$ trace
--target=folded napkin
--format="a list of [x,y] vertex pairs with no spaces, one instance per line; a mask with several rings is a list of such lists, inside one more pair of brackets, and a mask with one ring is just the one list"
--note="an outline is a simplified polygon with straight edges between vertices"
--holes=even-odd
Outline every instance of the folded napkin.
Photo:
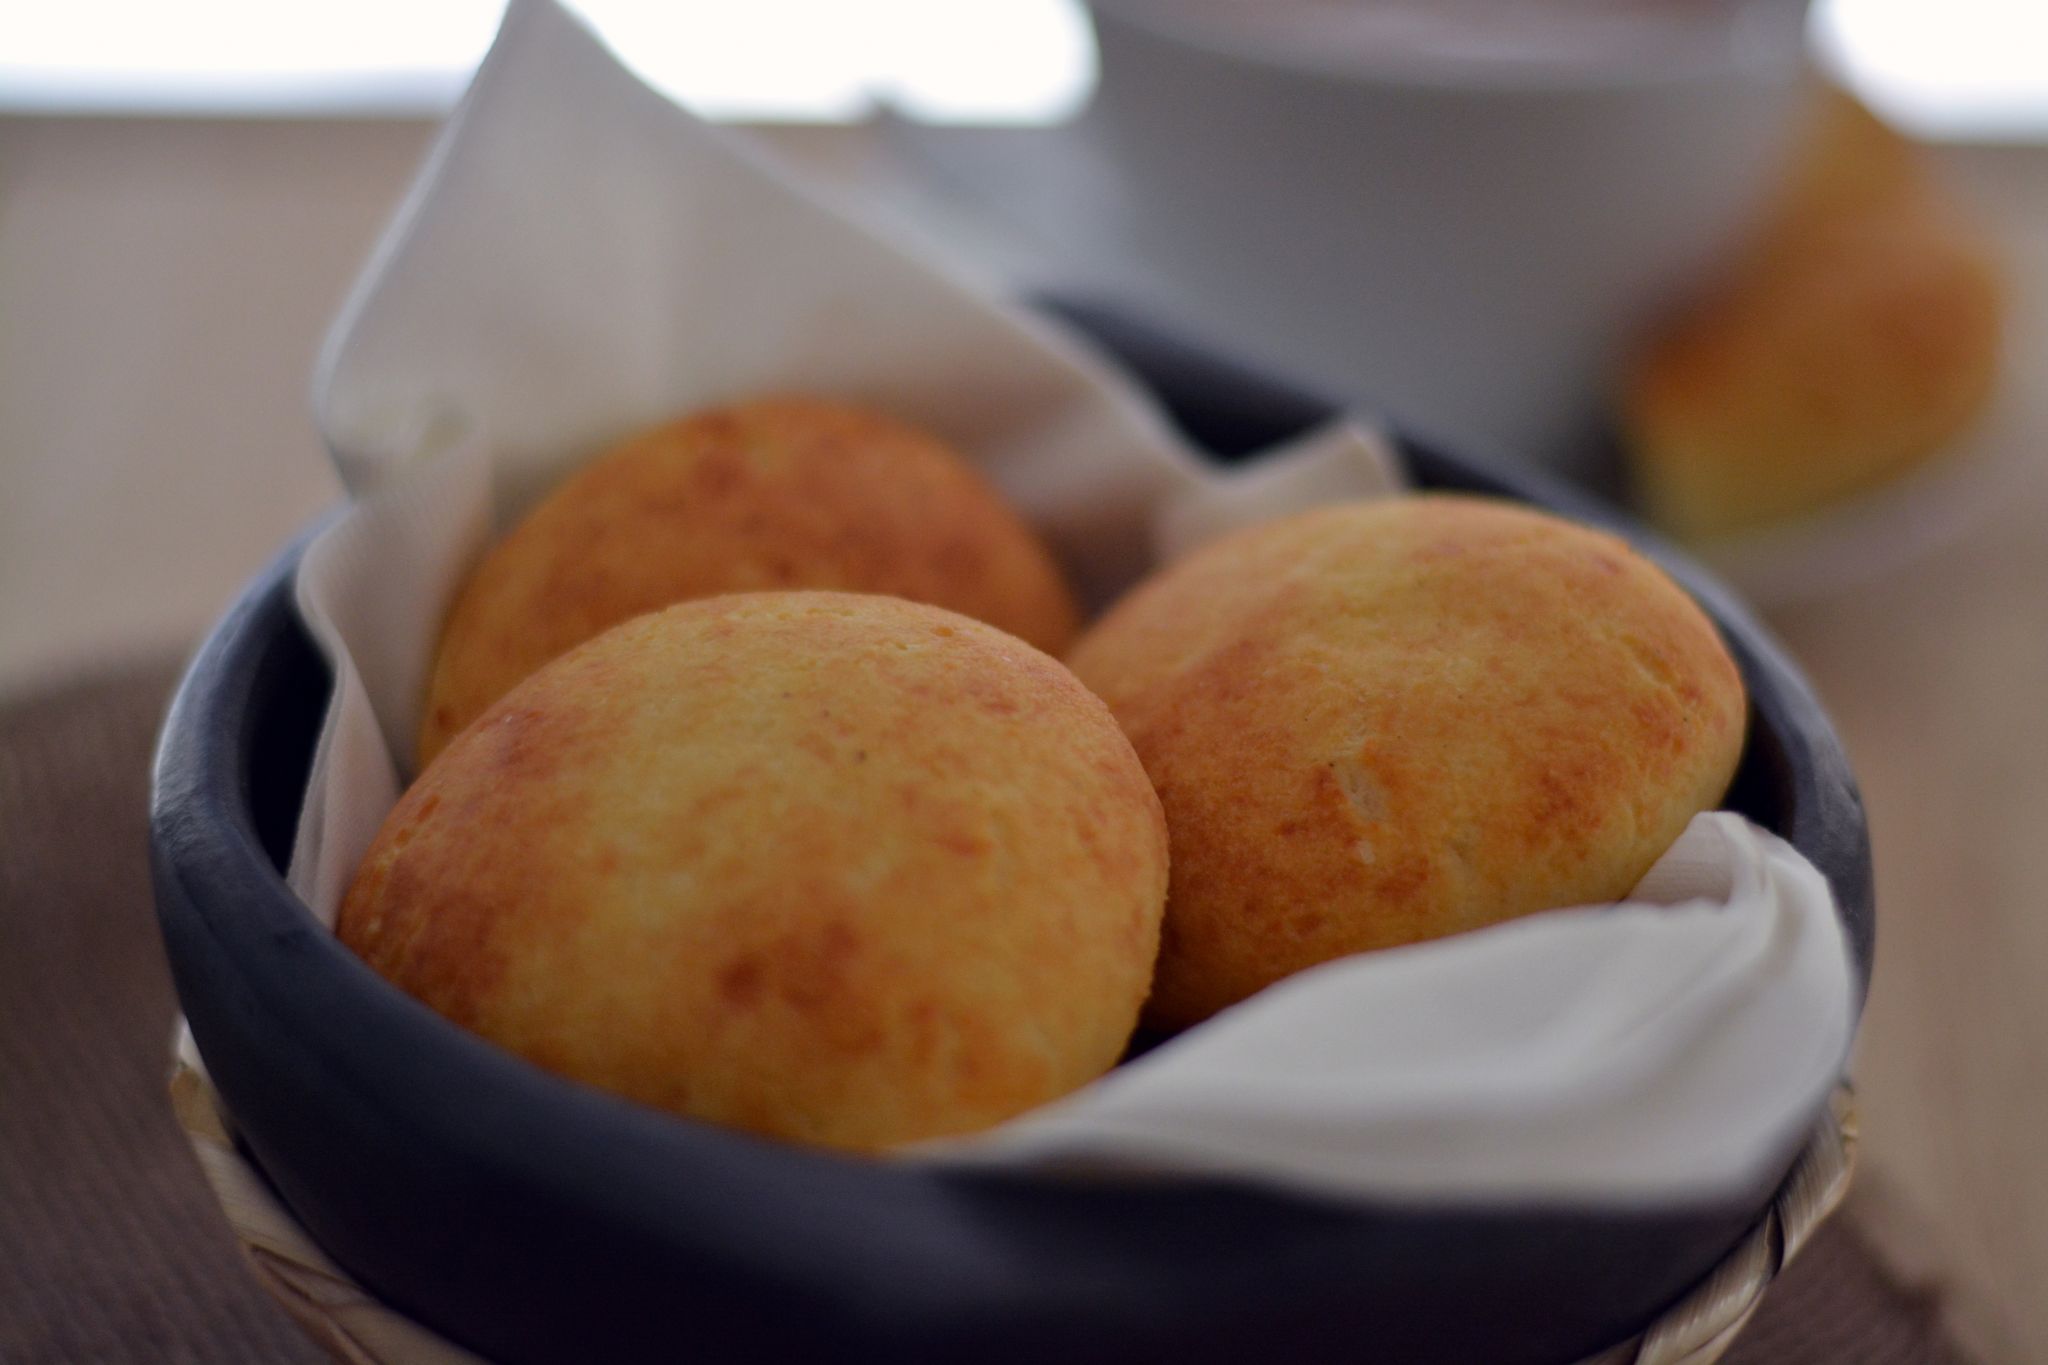
[[[315,381],[316,418],[355,501],[307,550],[297,580],[298,606],[336,674],[289,871],[291,886],[327,922],[403,782],[436,633],[457,584],[491,537],[577,463],[626,434],[696,406],[765,391],[810,392],[870,403],[934,431],[974,460],[1046,537],[1088,603],[1099,607],[1155,563],[1229,527],[1332,498],[1397,495],[1404,480],[1390,445],[1368,420],[1341,422],[1230,474],[1206,465],[1127,379],[1055,326],[918,258],[813,197],[729,136],[703,125],[634,80],[580,24],[547,0],[512,0],[499,37],[334,326]],[[906,1150],[900,1159],[1226,1173],[1346,1198],[1538,1199],[1655,1204],[1748,1193],[1788,1161],[1841,1073],[1853,1031],[1855,982],[1827,884],[1795,850],[1734,814],[1701,815],[1624,906],[1561,911],[1427,945],[1335,962],[1287,981],[1059,1102],[976,1137]]]

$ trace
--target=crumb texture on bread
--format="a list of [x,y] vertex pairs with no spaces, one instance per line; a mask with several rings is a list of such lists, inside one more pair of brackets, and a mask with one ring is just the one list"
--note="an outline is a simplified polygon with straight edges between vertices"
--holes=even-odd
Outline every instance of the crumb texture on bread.
[[460,592],[443,627],[418,744],[422,767],[484,708],[549,659],[632,616],[693,598],[756,590],[825,589],[883,594],[936,604],[989,623],[1055,654],[1068,645],[1077,621],[1075,604],[1056,564],[1036,535],[964,459],[937,438],[883,414],[846,403],[806,397],[770,397],[700,412],[639,434],[567,479],[485,555]]
[[998,630],[945,610],[882,597],[808,592],[744,594],[703,600],[634,619],[567,653],[517,686],[449,747],[394,809],[347,894],[336,930],[377,971],[447,1017],[546,1068],[668,1110],[781,1138],[860,1150],[978,1129],[1067,1092],[1107,1070],[1124,1049],[1150,982],[1166,885],[1166,835],[1159,804],[1131,747],[1104,706],[1057,661]]
[[1121,721],[1161,796],[1171,835],[1171,887],[1160,965],[1147,1016],[1160,1027],[1187,1026],[1293,972],[1342,955],[1441,937],[1543,909],[1622,898],[1693,816],[1722,797],[1742,747],[1747,707],[1738,672],[1711,623],[1681,589],[1619,539],[1530,510],[1467,496],[1418,496],[1330,506],[1239,532],[1202,548],[1141,585],[1080,640],[1069,661]]

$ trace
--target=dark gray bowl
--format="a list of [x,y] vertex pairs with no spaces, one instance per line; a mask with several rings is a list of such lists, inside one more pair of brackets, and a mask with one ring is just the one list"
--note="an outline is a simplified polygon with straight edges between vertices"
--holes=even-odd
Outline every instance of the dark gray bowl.
[[[1784,1172],[1725,1202],[1624,1212],[1544,1205],[1338,1207],[1222,1179],[1085,1184],[1054,1175],[912,1168],[833,1157],[670,1117],[548,1075],[447,1023],[376,977],[313,919],[280,878],[330,678],[291,606],[294,546],[256,580],[200,650],[167,717],[156,772],[151,846],[162,928],[183,1009],[248,1154],[327,1253],[393,1306],[460,1343],[501,1361],[1192,1362],[1309,1359],[1562,1365],[1631,1336],[1710,1269],[1759,1217]],[[1867,826],[1842,750],[1806,683],[1754,621],[1702,573],[1581,494],[1403,439],[1420,484],[1507,495],[1620,529],[1671,568],[1719,622],[1752,694],[1751,739],[1727,804],[1788,838],[1829,877],[1866,980],[1873,946]],[[1196,443],[1228,461],[1322,421],[1331,405],[1095,307],[1047,303],[1153,389]]]

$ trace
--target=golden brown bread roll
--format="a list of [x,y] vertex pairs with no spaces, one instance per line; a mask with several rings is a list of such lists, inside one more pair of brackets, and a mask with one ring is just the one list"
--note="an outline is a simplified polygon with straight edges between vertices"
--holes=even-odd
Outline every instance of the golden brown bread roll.
[[1716,803],[1730,780],[1743,740],[1747,704],[1737,671],[1712,625],[1682,590],[1618,539],[1529,510],[1471,497],[1419,496],[1331,506],[1254,527],[1208,544],[1139,586],[1080,640],[1070,662],[1121,721],[1161,797],[1171,836],[1171,890],[1149,1021],[1164,1028],[1190,1025],[1296,971],[1345,954],[1441,937],[1539,910],[1624,897],[1695,813]]
[[568,479],[488,553],[465,584],[444,625],[417,748],[422,767],[487,705],[544,662],[622,620],[683,600],[735,591],[805,588],[881,593],[940,605],[983,620],[1056,654],[1070,641],[1077,619],[1072,597],[1048,551],[975,471],[941,441],[882,414],[837,402],[787,396],[701,412],[639,435]]
[[345,897],[336,932],[377,971],[445,1016],[548,1069],[675,1112],[783,1138],[864,1150],[983,1127],[1072,1090],[1112,1066],[1125,1046],[1151,979],[1166,883],[1166,836],[1157,797],[1109,712],[1061,664],[998,630],[956,614],[895,599],[832,593],[756,593],[703,600],[632,620],[575,649],[521,683],[451,745],[395,807]]
[[1651,519],[1683,537],[1706,540],[1798,517],[1890,480],[1947,446],[1983,410],[1996,378],[2002,317],[2002,289],[1983,246],[1944,207],[1910,146],[1847,96],[1835,93],[1771,222],[1726,275],[1680,309],[1649,341],[1626,384],[1622,422],[1637,484]]
[[1802,225],[1931,196],[1935,191],[1922,151],[1849,93],[1836,86],[1822,85],[1815,91],[1803,136],[1795,147],[1792,164],[1762,232],[1766,246],[1773,237],[1795,234]]

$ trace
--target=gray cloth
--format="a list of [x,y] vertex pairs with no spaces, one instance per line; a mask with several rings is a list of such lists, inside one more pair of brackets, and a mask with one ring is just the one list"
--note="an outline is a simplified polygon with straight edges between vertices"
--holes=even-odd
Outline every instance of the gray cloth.
[[[160,665],[133,669],[16,701],[0,709],[0,1361],[13,1365],[318,1361],[324,1359],[252,1279],[168,1109],[165,1084],[174,1003],[150,902],[145,851],[148,760],[173,673]],[[1852,1230],[1838,1222],[1826,1226],[1774,1290],[1728,1360],[1736,1365],[1959,1365],[1962,1358],[1933,1327],[1933,1305],[1907,1297],[1889,1282]]]

